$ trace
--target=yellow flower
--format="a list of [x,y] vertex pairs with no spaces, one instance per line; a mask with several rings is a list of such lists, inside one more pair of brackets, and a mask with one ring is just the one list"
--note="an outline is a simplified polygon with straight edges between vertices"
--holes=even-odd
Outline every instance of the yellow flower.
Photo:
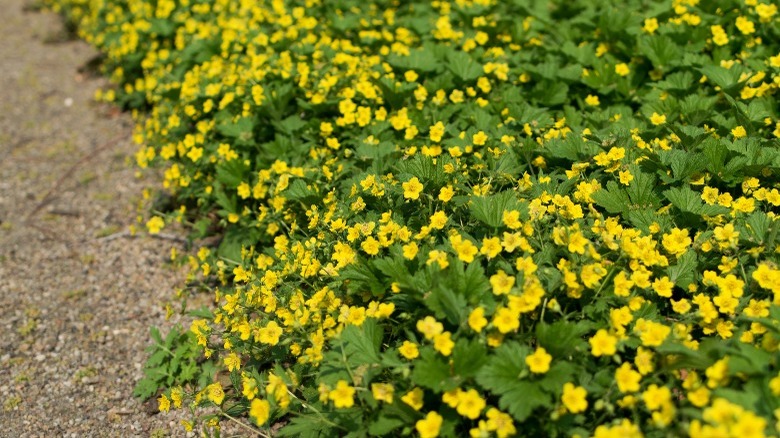
[[510,211],[504,211],[502,215],[502,221],[508,228],[513,229],[519,229],[524,225],[520,221],[520,212],[516,210],[512,210]]
[[485,237],[482,242],[482,246],[480,250],[480,254],[487,256],[488,259],[491,259],[497,256],[502,250],[501,240],[497,237],[489,238]]
[[496,312],[493,318],[492,324],[503,334],[519,329],[519,313],[516,312],[507,308],[501,307]]
[[423,398],[424,392],[419,388],[415,387],[415,388],[405,394],[401,399],[405,403],[410,406],[415,410],[418,411],[422,408],[423,404]]
[[716,45],[721,46],[728,44],[729,40],[728,36],[725,31],[721,25],[711,25],[712,40]]
[[262,343],[274,346],[278,344],[280,337],[284,330],[274,321],[270,321],[265,327],[259,329],[256,336],[256,340]]
[[407,260],[411,260],[415,258],[417,254],[419,249],[417,244],[413,242],[411,242],[402,246],[403,253],[403,257],[407,259]]
[[454,190],[452,186],[448,185],[446,186],[441,188],[438,197],[438,199],[445,203],[450,201],[454,195]]
[[168,412],[170,408],[171,403],[167,396],[163,394],[157,399],[158,401],[158,408],[160,412]]
[[710,395],[710,391],[704,386],[702,386],[697,389],[687,393],[687,399],[695,406],[701,408],[705,406],[709,403]]
[[578,229],[568,236],[568,244],[567,248],[569,252],[583,255],[585,254],[586,246],[589,242]]
[[753,22],[746,17],[742,16],[738,16],[736,20],[736,26],[740,32],[744,35],[748,35],[754,33],[755,33],[755,26]]
[[456,388],[452,390],[447,391],[442,394],[442,401],[450,407],[454,409],[456,408],[460,400],[460,393],[462,392],[460,388]]
[[424,187],[420,182],[417,177],[412,177],[411,179],[403,183],[402,186],[404,190],[404,198],[408,199],[417,200]]
[[477,247],[471,240],[462,238],[460,235],[456,234],[449,238],[451,244],[453,248],[457,254],[459,260],[467,263],[471,263],[476,255],[479,251]]
[[671,401],[671,391],[666,387],[660,387],[655,384],[651,384],[647,390],[642,393],[642,398],[649,410],[656,410],[660,408]]
[[418,345],[407,340],[398,348],[399,353],[408,360],[416,359],[419,355]]
[[735,139],[739,139],[747,136],[747,134],[746,129],[742,126],[741,125],[736,127],[731,130],[731,133],[734,138]]
[[442,230],[446,226],[448,219],[447,214],[443,211],[438,211],[430,217],[430,224],[431,228]]
[[666,117],[665,115],[661,115],[655,112],[654,111],[650,118],[651,123],[656,126],[661,125],[666,123]]
[[438,437],[443,420],[443,418],[437,413],[433,411],[427,414],[425,418],[417,421],[415,427],[421,438],[433,438]]
[[369,255],[378,255],[380,248],[380,244],[373,236],[369,236],[363,243],[362,241],[361,248]]
[[476,145],[484,145],[488,139],[488,137],[483,131],[479,131],[478,133],[473,135],[472,140],[473,144]]
[[229,353],[223,360],[224,364],[228,369],[228,371],[239,370],[241,366],[241,360],[239,356],[234,352]]
[[639,333],[639,336],[644,346],[656,347],[661,345],[671,332],[671,328],[661,323],[658,323],[641,318],[635,323],[634,331]]
[[487,325],[488,321],[484,316],[485,309],[481,306],[476,308],[469,314],[468,321],[469,327],[477,333],[481,332],[483,328]]
[[173,388],[172,388],[170,397],[173,403],[174,407],[179,408],[181,407],[182,403],[183,392],[182,387],[178,386]]
[[355,389],[344,380],[339,380],[337,383],[336,388],[329,392],[329,399],[334,402],[334,406],[337,408],[348,408],[354,406],[354,399]]
[[663,235],[662,242],[663,247],[671,254],[678,256],[686,252],[692,243],[689,233],[687,229],[680,229],[675,227],[668,233]]
[[616,352],[617,337],[611,335],[604,329],[600,329],[594,336],[590,338],[589,342],[591,346],[591,352],[593,356],[598,357],[605,355],[610,356],[615,354]]
[[619,174],[619,181],[624,185],[628,186],[634,178],[630,171],[626,170],[627,171],[620,171]]
[[430,139],[434,142],[440,142],[445,132],[445,125],[440,121],[434,125],[430,127],[429,134]]
[[499,270],[497,273],[490,277],[490,283],[492,287],[492,290],[495,295],[504,295],[508,294],[514,285],[516,280],[515,276],[510,276],[506,274],[503,270]]
[[630,70],[629,66],[625,63],[620,63],[615,66],[615,73],[622,77],[629,75],[630,71]]
[[452,352],[454,345],[455,345],[451,338],[451,332],[442,332],[444,333],[437,334],[433,336],[433,345],[435,350],[436,350],[444,356],[449,356]]
[[266,400],[256,398],[252,400],[250,407],[249,416],[254,420],[257,425],[262,425],[267,422],[270,416],[270,403]]
[[652,285],[653,289],[659,296],[667,298],[671,297],[674,284],[667,276],[664,276],[655,280]]
[[654,18],[648,18],[644,20],[643,30],[648,33],[653,34],[658,28],[659,27],[657,18],[652,17]]
[[549,370],[552,357],[553,356],[549,355],[543,347],[538,347],[534,353],[526,357],[525,362],[528,367],[532,373],[541,374],[545,373]]
[[462,391],[458,394],[457,411],[460,415],[473,420],[477,419],[480,415],[481,411],[485,408],[486,405],[485,401],[474,388],[467,391]]
[[380,383],[372,383],[371,388],[374,399],[378,401],[382,401],[392,405],[393,402],[394,388],[392,384]]
[[416,326],[417,330],[423,334],[427,340],[431,340],[434,336],[443,333],[443,325],[439,322],[432,316],[428,316],[423,319],[417,321]]
[[572,413],[577,413],[585,411],[587,409],[588,403],[586,398],[587,394],[585,388],[576,386],[572,383],[565,383],[563,389],[561,400],[568,411]]
[[418,75],[415,71],[411,70],[409,70],[404,73],[404,77],[407,82],[413,82],[417,80],[418,79]]
[[217,405],[221,405],[224,399],[225,394],[221,385],[218,381],[209,385],[205,389],[207,394],[207,398],[211,401]]
[[164,221],[161,217],[155,216],[146,221],[146,226],[150,234],[158,234],[165,225]]
[[628,362],[624,362],[615,372],[615,380],[621,393],[637,392],[640,388],[640,383],[642,376],[639,372],[635,371]]
[[585,99],[585,103],[589,106],[598,106],[600,105],[600,101],[598,96],[594,95],[588,95]]
[[504,438],[515,435],[517,431],[515,427],[511,416],[494,408],[490,408],[486,413],[487,419],[486,426],[488,431],[494,431],[499,438]]

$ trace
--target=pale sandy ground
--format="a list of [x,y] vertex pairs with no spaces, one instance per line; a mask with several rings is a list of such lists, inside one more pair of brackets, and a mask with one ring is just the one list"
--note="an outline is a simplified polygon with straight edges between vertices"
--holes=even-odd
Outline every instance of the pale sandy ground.
[[0,327],[4,332],[0,338],[0,437],[115,436],[185,435],[176,414],[155,414],[156,401],[145,405],[132,398],[132,388],[141,376],[150,325],[168,327],[173,323],[165,321],[163,307],[184,275],[167,263],[171,247],[181,243],[147,237],[106,239],[99,237],[129,229],[136,215],[134,205],[151,179],[137,180],[127,158],[136,151],[130,140],[132,120],[109,106],[91,102],[95,89],[106,84],[103,79],[78,72],[96,53],[83,42],[63,39],[60,19],[50,13],[25,11],[25,0],[0,0],[0,179]]

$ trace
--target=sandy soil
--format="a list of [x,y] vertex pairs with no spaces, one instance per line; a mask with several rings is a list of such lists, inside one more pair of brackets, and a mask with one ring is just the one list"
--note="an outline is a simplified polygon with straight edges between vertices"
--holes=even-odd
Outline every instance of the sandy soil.
[[0,0],[3,18],[0,22],[0,241],[0,328],[6,331],[0,339],[0,436],[16,437],[91,436],[180,436],[184,434],[176,414],[156,414],[156,401],[145,405],[132,398],[132,388],[141,376],[150,326],[171,327],[165,320],[164,303],[172,298],[174,288],[182,283],[182,273],[168,264],[171,247],[182,247],[178,242],[146,237],[104,238],[126,230],[134,222],[142,188],[152,184],[152,179],[137,179],[129,157],[136,151],[130,140],[132,124],[129,116],[91,100],[97,87],[105,86],[105,80],[78,71],[97,54],[83,42],[65,38],[59,16],[25,9],[25,0]]

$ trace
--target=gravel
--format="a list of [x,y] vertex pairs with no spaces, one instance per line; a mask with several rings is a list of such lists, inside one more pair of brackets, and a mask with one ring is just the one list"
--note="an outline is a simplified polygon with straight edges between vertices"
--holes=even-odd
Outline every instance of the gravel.
[[105,79],[78,72],[97,54],[85,43],[67,38],[57,15],[26,10],[24,0],[0,0],[4,18],[0,30],[0,153],[0,314],[0,325],[5,333],[0,339],[0,436],[18,437],[87,436],[185,436],[179,422],[185,413],[156,414],[156,400],[143,404],[132,397],[132,388],[141,377],[150,326],[160,326],[165,333],[176,321],[165,321],[164,303],[173,299],[175,288],[183,284],[183,273],[168,262],[172,246],[182,250],[180,242],[140,236],[131,239],[126,231],[135,220],[142,189],[155,183],[154,175],[138,178],[131,164],[135,146],[131,144],[132,122],[128,115],[91,100],[97,88],[106,86]]

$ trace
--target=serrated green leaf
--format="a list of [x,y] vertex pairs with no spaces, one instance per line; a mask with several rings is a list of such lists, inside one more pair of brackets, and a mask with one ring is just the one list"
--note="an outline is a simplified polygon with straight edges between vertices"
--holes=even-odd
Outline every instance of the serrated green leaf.
[[459,380],[455,380],[450,373],[450,367],[447,362],[434,351],[430,349],[423,349],[419,358],[415,360],[415,366],[410,379],[417,385],[428,388],[436,392],[447,391],[457,387]]
[[551,397],[540,390],[539,385],[529,382],[518,381],[510,385],[502,394],[499,400],[499,406],[508,412],[519,422],[525,421],[531,414],[535,408],[549,405]]
[[496,350],[494,355],[490,356],[487,363],[480,370],[476,376],[477,382],[483,387],[498,393],[512,384],[518,382],[521,373],[525,367],[525,358],[530,353],[530,348],[515,342],[508,342],[503,344]]
[[381,416],[378,418],[369,425],[368,433],[373,436],[388,436],[391,432],[404,424],[404,421],[396,418],[390,418],[385,416]]
[[340,337],[345,353],[352,365],[356,366],[368,364],[380,364],[379,349],[383,335],[382,330],[375,319],[368,317],[361,326],[349,325],[344,329]]
[[438,284],[433,289],[425,301],[426,306],[433,311],[435,315],[438,319],[442,319],[446,318],[453,325],[460,325],[465,317],[465,311],[467,303],[465,297],[457,293],[447,285],[443,284]]
[[612,181],[607,182],[606,188],[603,188],[595,192],[592,196],[596,204],[604,208],[611,214],[617,214],[626,212],[631,202],[629,197],[625,190],[619,187],[616,182]]
[[559,357],[563,358],[576,353],[578,347],[584,348],[585,343],[581,337],[591,330],[591,323],[584,321],[574,323],[560,320],[551,324],[543,323],[536,324],[536,334],[539,344],[555,357]]
[[461,337],[456,343],[453,349],[452,354],[453,367],[454,373],[464,379],[472,378],[476,373],[487,362],[487,349],[481,341],[477,340],[470,341]]
[[472,197],[471,202],[469,206],[472,217],[492,227],[497,228],[503,226],[503,212],[506,210],[512,210],[517,208],[519,204],[514,193],[510,191],[506,191],[493,195],[481,197]]
[[483,69],[482,65],[465,52],[455,51],[451,51],[446,58],[448,62],[447,66],[453,74],[463,81],[466,82],[470,82],[475,80],[483,74]]
[[670,266],[667,270],[670,280],[683,290],[687,290],[689,285],[694,282],[696,269],[698,265],[696,253],[692,250],[688,250],[681,256],[676,259],[676,263]]

